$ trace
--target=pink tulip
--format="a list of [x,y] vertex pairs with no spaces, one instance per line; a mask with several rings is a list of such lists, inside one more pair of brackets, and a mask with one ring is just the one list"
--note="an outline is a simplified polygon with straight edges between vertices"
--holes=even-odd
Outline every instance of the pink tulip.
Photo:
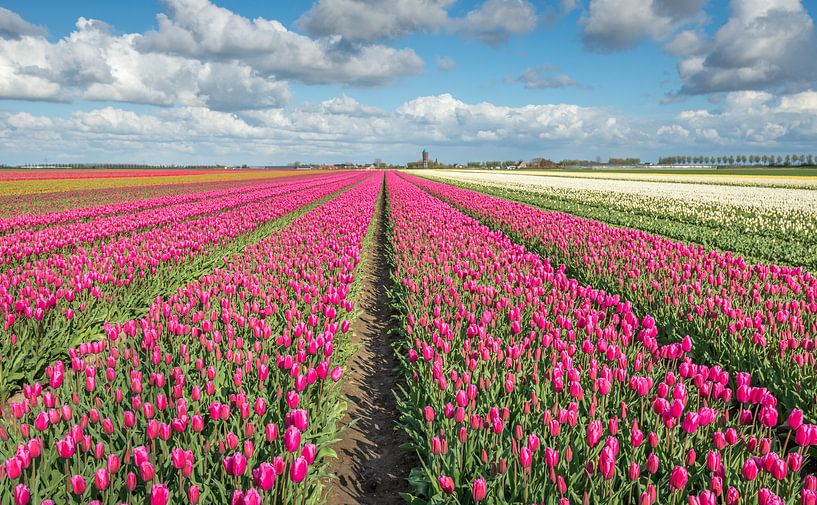
[[9,479],[14,480],[20,477],[22,470],[22,466],[20,461],[17,457],[13,457],[6,460],[4,466],[6,475]]
[[85,493],[86,489],[86,482],[83,476],[79,475],[74,475],[70,477],[70,484],[72,491],[75,495],[81,495]]
[[289,426],[285,431],[283,439],[285,449],[290,453],[298,451],[300,447],[301,438],[301,434],[299,430],[294,426]]
[[223,465],[227,474],[233,476],[239,476],[244,474],[247,466],[247,461],[245,457],[242,453],[238,452],[223,459]]
[[195,505],[199,502],[201,494],[199,487],[195,485],[191,485],[188,489],[187,493],[188,501],[191,505]]
[[472,497],[477,503],[481,501],[486,497],[487,489],[485,480],[481,478],[478,478],[474,480],[472,487]]
[[274,467],[269,463],[263,462],[252,472],[254,484],[265,491],[269,491],[274,485],[276,473]]
[[449,476],[442,475],[438,477],[438,483],[443,492],[447,494],[451,494],[454,492],[455,486],[453,479]]
[[26,485],[22,484],[17,484],[14,489],[13,497],[14,501],[14,505],[28,505],[30,501],[30,490]]
[[803,423],[803,414],[801,410],[794,408],[790,413],[787,419],[787,424],[791,430],[797,430]]
[[110,483],[110,478],[107,469],[102,468],[97,470],[94,474],[94,483],[96,488],[103,491],[107,489]]
[[742,469],[742,474],[743,478],[749,481],[753,481],[756,477],[758,473],[758,469],[756,463],[751,459],[747,459],[744,463]]
[[150,498],[150,505],[167,505],[170,497],[170,493],[168,488],[166,484],[160,483],[151,485]]
[[672,471],[670,475],[669,483],[671,487],[677,490],[682,489],[686,485],[688,478],[688,473],[686,468],[679,466],[675,466]]
[[292,462],[290,470],[290,477],[291,481],[295,483],[299,483],[303,481],[306,476],[308,469],[308,464],[306,460],[303,456],[299,456]]

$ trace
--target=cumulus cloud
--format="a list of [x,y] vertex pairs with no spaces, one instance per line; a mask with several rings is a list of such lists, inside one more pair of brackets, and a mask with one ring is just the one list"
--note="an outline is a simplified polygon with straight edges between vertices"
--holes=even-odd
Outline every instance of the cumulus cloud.
[[217,111],[201,106],[170,107],[148,112],[136,112],[114,107],[74,112],[66,117],[50,117],[28,113],[0,113],[0,150],[6,157],[44,155],[54,160],[133,160],[206,162],[240,160],[264,160],[267,155],[288,161],[294,157],[324,159],[336,156],[341,160],[374,151],[384,156],[423,144],[465,150],[511,148],[517,152],[558,151],[577,152],[589,145],[605,150],[626,144],[632,151],[669,151],[693,145],[705,147],[808,149],[817,134],[817,91],[811,90],[779,96],[761,90],[726,93],[721,102],[710,109],[687,109],[668,121],[624,118],[597,107],[586,107],[570,104],[534,104],[512,107],[485,102],[467,103],[449,94],[416,97],[389,111],[365,105],[345,94],[316,104],[294,107],[245,110],[233,112]]
[[544,140],[579,142],[591,139],[610,141],[624,138],[627,128],[618,124],[616,119],[600,109],[567,104],[528,105],[520,107],[500,106],[486,102],[475,104],[465,103],[448,94],[416,98],[401,105],[396,112],[398,118],[423,126],[425,135],[431,136],[429,140],[444,141],[474,142],[487,139],[504,140],[519,142],[534,142]]
[[58,42],[52,43],[42,37],[27,36],[17,40],[0,41],[0,67],[8,70],[0,80],[0,96],[8,98],[63,100],[79,99],[139,103],[168,106],[173,105],[206,106],[224,110],[254,107],[280,107],[291,98],[286,82],[263,78],[249,66],[238,62],[207,62],[164,53],[143,53],[134,48],[139,34],[112,35],[104,22],[80,18],[76,24],[76,30]]
[[536,27],[537,21],[536,11],[532,4],[526,0],[486,0],[483,4],[468,13],[462,18],[452,20],[450,24],[451,30],[464,36],[478,39],[490,45],[496,45],[506,41],[510,36],[528,33]]
[[383,85],[395,77],[416,74],[423,68],[423,61],[411,49],[396,49],[381,45],[361,45],[352,47],[337,40],[315,40],[288,30],[280,22],[259,18],[250,20],[204,0],[166,0],[167,13],[158,14],[158,29],[144,33],[113,34],[103,21],[79,18],[74,32],[53,43],[46,39],[43,32],[12,13],[0,9],[0,98],[34,100],[69,101],[79,99],[136,103],[167,106],[201,106],[226,111],[254,108],[281,107],[291,99],[287,81],[365,85]]
[[681,26],[701,16],[701,10],[707,0],[591,0],[587,14],[582,18],[584,45],[589,49],[601,52],[612,52],[624,50],[633,46],[644,39],[665,40]]
[[799,0],[732,0],[730,16],[723,26],[696,51],[690,51],[678,64],[679,74],[683,82],[681,94],[702,94],[727,91],[780,88],[792,85],[807,86],[814,82],[817,72],[817,61],[814,57],[817,41],[814,22]]
[[351,47],[338,38],[313,39],[289,30],[278,21],[259,18],[251,20],[218,6],[207,0],[165,0],[168,12],[157,17],[159,26],[157,30],[147,32],[137,43],[138,49],[150,53],[168,53],[206,60],[240,61],[264,75],[310,83],[332,83],[366,85],[385,84],[395,77],[416,74],[422,69],[423,62],[412,49],[396,49],[381,45],[369,45]]
[[28,23],[17,14],[5,8],[0,7],[0,38],[9,39],[18,39],[24,36],[41,36],[45,35],[45,29]]
[[[453,33],[480,40],[491,45],[502,43],[511,36],[529,32],[536,26],[537,20],[536,10],[528,0],[487,0],[459,18],[449,16],[449,9],[455,4],[455,0],[319,0],[311,9],[297,20],[296,25],[312,35],[322,37],[338,36],[345,40],[354,42],[391,40],[414,33],[435,33],[443,29]],[[563,0],[563,8],[573,10],[573,0]]]
[[772,148],[783,145],[792,146],[811,146],[817,131],[817,91],[807,91],[779,96],[764,91],[740,91],[727,93],[719,109],[710,111],[702,109],[684,111],[677,116],[676,122],[661,127],[658,133],[682,143],[703,142],[719,145],[733,145],[742,148],[749,146]]
[[296,26],[315,36],[324,36],[339,35],[348,40],[357,41],[384,40],[397,38],[415,32],[424,33],[435,32],[448,23],[448,10],[455,0],[319,0],[311,9],[298,19]]
[[549,65],[544,65],[526,69],[519,77],[510,79],[511,82],[521,82],[526,89],[543,89],[579,86],[578,82],[570,77],[566,74],[555,74],[556,68]]
[[108,159],[114,156],[166,156],[176,159],[184,156],[179,149],[194,146],[196,155],[213,160],[214,154],[255,157],[282,152],[309,152],[324,159],[332,154],[347,155],[366,148],[382,152],[413,144],[461,146],[490,142],[541,147],[549,142],[560,145],[619,141],[631,134],[625,124],[601,109],[564,104],[531,105],[519,107],[509,107],[486,103],[466,103],[448,94],[413,98],[390,112],[364,105],[345,95],[316,104],[292,108],[221,112],[202,107],[176,107],[161,109],[153,113],[139,113],[115,107],[73,112],[69,117],[51,118],[24,113],[13,115],[0,113],[0,148],[6,152],[42,152],[36,147],[47,137],[48,158],[63,158],[86,152],[88,158],[106,148]]
[[384,116],[386,112],[379,108],[368,106],[362,104],[353,98],[343,94],[342,96],[329,99],[322,102],[317,110],[327,114],[366,118]]

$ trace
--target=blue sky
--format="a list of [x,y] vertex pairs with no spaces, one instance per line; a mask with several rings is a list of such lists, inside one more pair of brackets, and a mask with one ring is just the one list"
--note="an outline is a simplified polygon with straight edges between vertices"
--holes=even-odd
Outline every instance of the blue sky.
[[370,161],[376,158],[397,162],[413,160],[424,145],[443,162],[473,159],[588,158],[632,155],[648,159],[670,154],[795,153],[814,151],[817,132],[817,67],[812,56],[817,47],[814,23],[815,4],[794,0],[381,0],[329,0],[281,2],[174,0],[137,2],[9,0],[0,11],[0,163],[99,161],[170,163],[284,163],[292,161]]

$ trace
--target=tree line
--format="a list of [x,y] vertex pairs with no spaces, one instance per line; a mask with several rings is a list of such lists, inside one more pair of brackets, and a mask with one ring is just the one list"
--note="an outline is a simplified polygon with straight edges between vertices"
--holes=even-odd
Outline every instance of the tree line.
[[680,165],[696,164],[719,165],[744,165],[781,166],[787,167],[790,166],[813,166],[817,156],[810,154],[766,155],[746,155],[741,154],[737,155],[715,156],[684,156],[686,155],[659,157],[659,164]]

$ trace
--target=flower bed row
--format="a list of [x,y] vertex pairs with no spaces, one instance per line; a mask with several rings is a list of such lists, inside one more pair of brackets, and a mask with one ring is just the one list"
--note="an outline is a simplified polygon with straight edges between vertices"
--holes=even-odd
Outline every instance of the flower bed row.
[[803,266],[814,271],[817,267],[817,192],[806,189],[754,188],[659,182],[603,181],[595,179],[529,176],[518,174],[435,173],[434,179],[501,198],[518,201],[546,209],[600,221],[615,226],[622,226],[658,234],[676,240],[703,245],[708,248],[733,251],[764,262]]
[[146,202],[149,208],[139,211],[139,204],[144,202],[130,202],[107,209],[104,215],[92,220],[59,224],[36,230],[19,229],[0,237],[0,262],[11,265],[53,252],[70,252],[66,249],[112,240],[121,235],[131,234],[128,238],[137,244],[140,237],[137,232],[144,229],[153,230],[169,225],[181,223],[202,216],[223,213],[229,210],[247,206],[287,193],[301,190],[330,181],[320,176],[302,180],[260,184],[249,189],[243,188],[181,196],[176,198],[165,198],[166,204],[158,206],[156,200]]
[[755,386],[751,375],[699,364],[689,356],[690,340],[661,346],[657,341],[658,329],[652,316],[637,313],[625,298],[581,284],[530,251],[465,215],[397,175],[387,175],[396,288],[392,301],[402,308],[403,337],[400,353],[408,384],[402,397],[403,422],[424,465],[412,475],[412,503],[693,503],[816,503],[817,480],[812,476],[801,477],[807,455],[805,447],[817,441],[816,426],[804,424],[801,411],[779,412],[776,398],[767,389]]
[[[55,194],[55,199],[60,202],[70,202],[70,206],[49,212],[29,213],[33,209],[19,202],[15,204],[9,203],[9,207],[17,207],[12,215],[0,220],[0,233],[17,232],[85,220],[96,219],[106,216],[136,212],[152,208],[173,206],[257,190],[262,187],[292,181],[294,177],[281,180],[263,181],[230,181],[218,185],[219,189],[215,190],[212,183],[179,184],[149,187],[79,191]],[[46,195],[25,195],[19,200],[31,200],[31,204],[46,199]]]
[[343,375],[339,354],[353,304],[349,294],[381,185],[379,177],[370,177],[325,204],[306,213],[284,229],[234,256],[227,266],[181,288],[173,296],[153,302],[146,318],[110,325],[107,339],[73,349],[69,363],[57,362],[47,370],[45,382],[24,387],[25,399],[12,405],[12,414],[1,420],[0,455],[3,459],[0,502],[21,505],[45,503],[211,503],[314,503],[320,495],[320,464],[335,436],[335,423],[342,409],[335,383]]
[[0,307],[4,325],[0,333],[0,393],[8,394],[20,380],[29,380],[47,364],[63,355],[67,349],[99,334],[105,321],[115,322],[137,317],[149,301],[211,270],[223,254],[256,240],[276,227],[279,219],[363,179],[361,174],[351,174],[339,179],[303,181],[286,185],[290,192],[248,206],[193,220],[176,223],[96,245],[86,250],[79,247],[73,254],[55,255],[18,266],[0,275]]
[[742,257],[685,244],[638,230],[612,227],[599,222],[544,210],[431,181],[412,179],[417,184],[482,220],[505,231],[558,264],[566,264],[571,274],[585,282],[625,297],[642,311],[655,315],[664,341],[678,341],[686,335],[691,335],[695,355],[703,362],[751,372],[777,395],[788,408],[799,406],[807,410],[810,418],[817,419],[817,377],[814,352],[817,345],[817,277],[801,268],[746,263]]

